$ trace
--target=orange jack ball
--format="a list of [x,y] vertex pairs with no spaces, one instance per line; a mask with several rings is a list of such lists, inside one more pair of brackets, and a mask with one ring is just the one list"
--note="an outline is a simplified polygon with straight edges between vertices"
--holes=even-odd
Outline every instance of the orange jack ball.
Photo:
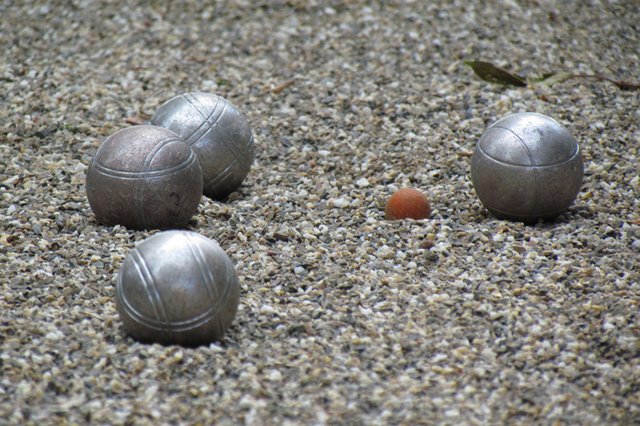
[[426,219],[430,217],[431,213],[431,209],[429,201],[425,194],[418,190],[410,188],[403,188],[394,193],[389,200],[386,207],[385,214],[386,219],[390,220],[409,219]]

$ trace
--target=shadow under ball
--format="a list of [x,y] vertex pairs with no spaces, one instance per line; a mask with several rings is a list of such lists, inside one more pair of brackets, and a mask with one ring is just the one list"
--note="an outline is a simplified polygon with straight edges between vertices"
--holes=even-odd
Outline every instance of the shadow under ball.
[[160,127],[143,125],[122,129],[106,139],[100,147],[87,170],[86,187],[89,203],[99,222],[108,225],[119,224],[131,229],[148,229],[184,226],[196,212],[201,198],[202,184],[202,173],[196,154],[176,134]]
[[116,287],[116,306],[127,333],[139,341],[190,346],[206,344],[221,339],[235,317],[239,301],[239,282],[232,262],[216,241],[191,231],[173,230],[158,233],[138,244],[127,256],[120,270]]
[[583,176],[583,162],[579,145],[564,127],[550,117],[536,113],[527,112],[509,115],[488,127],[478,142],[473,155],[471,171],[474,188],[483,205],[497,218],[528,222],[552,218],[568,208],[574,201],[579,191]]
[[178,134],[191,146],[198,156],[203,173],[203,194],[210,198],[222,199],[239,187],[249,173],[255,154],[255,148],[251,129],[246,119],[234,106],[224,99],[216,95],[195,92],[182,94],[171,99],[161,106],[151,120],[152,124],[166,128]]

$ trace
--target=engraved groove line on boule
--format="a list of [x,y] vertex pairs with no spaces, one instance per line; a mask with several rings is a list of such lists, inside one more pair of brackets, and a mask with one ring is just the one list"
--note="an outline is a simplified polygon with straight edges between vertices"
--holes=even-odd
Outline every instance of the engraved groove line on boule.
[[197,98],[191,93],[183,94],[183,98],[198,112],[203,120],[207,121],[210,114],[211,113],[207,113],[207,108],[203,106],[201,102],[199,102]]
[[215,107],[206,115],[201,112],[194,103],[195,97],[189,93],[180,96],[201,116],[199,117],[204,120],[188,135],[184,137],[185,142],[191,145],[200,138],[196,138],[195,141],[191,141],[193,135],[197,133],[207,122],[210,117],[215,113],[216,107]]
[[[192,253],[200,271],[203,282],[211,301],[212,306],[216,304],[222,308],[226,300],[227,290],[227,281],[223,281],[224,286],[223,291],[224,296],[220,297],[217,290],[216,281],[210,268],[206,268],[206,260],[200,246],[195,242],[191,238],[189,235],[185,234],[186,241],[187,245]],[[223,329],[220,322],[221,320],[220,315],[215,311],[211,319],[215,318],[220,333]]]
[[152,329],[159,331],[180,332],[189,331],[199,327],[205,324],[212,319],[220,306],[213,307],[204,312],[196,317],[187,320],[179,321],[174,321],[165,323],[148,318],[142,315],[137,311],[127,302],[128,312],[138,323]]
[[[132,172],[119,170],[110,168],[98,163],[97,162],[94,167],[102,176],[124,179],[130,179],[132,180],[144,178],[152,178],[163,177],[174,173],[178,173],[190,167],[195,161],[197,157],[193,151],[189,153],[189,157],[179,164],[166,169],[144,172]],[[180,141],[179,139],[175,139],[175,141]]]
[[[169,322],[165,307],[157,288],[153,277],[142,255],[136,247],[131,251],[132,257],[132,262],[139,275],[152,308],[156,317],[157,321],[163,324],[169,324]],[[123,300],[131,313],[138,317],[143,318],[145,317],[132,306],[126,298],[123,291]]]
[[[208,115],[198,127],[188,136],[184,138],[185,141],[190,145],[191,145],[201,139],[202,135],[196,138],[193,137],[198,132],[207,124],[208,124],[216,112],[220,109],[219,106],[222,103],[224,104],[221,112],[215,117],[213,122],[210,126],[215,126],[221,118],[226,109],[226,102],[218,102],[217,103]],[[201,115],[197,108],[193,104],[193,103],[187,100],[199,114]],[[206,128],[205,131],[203,134],[206,133]]]
[[[185,99],[190,106],[197,112],[200,117],[202,121],[198,127],[185,139],[188,143],[189,139],[204,126],[213,115],[218,105],[217,101],[212,110],[208,112],[206,107],[202,105],[195,96],[191,93],[187,93],[182,95],[183,99]],[[199,137],[195,139],[196,141],[200,139]]]
[[[146,175],[149,171],[148,169],[155,158],[161,151],[166,146],[172,143],[180,140],[170,136],[157,142],[155,145],[145,158],[142,173]],[[143,228],[149,228],[146,218],[144,200],[144,194],[147,177],[140,179],[137,185],[138,187],[136,193],[136,203],[138,207],[139,217]]]
[[206,186],[209,187],[217,185],[219,182],[223,180],[230,175],[233,171],[233,166],[235,166],[238,162],[237,158],[235,158],[231,163],[209,181]]
[[[221,306],[222,299],[216,298],[217,294],[217,290],[215,288],[215,280],[211,273],[210,269],[206,267],[206,262],[199,246],[196,241],[194,243],[189,235],[185,234],[186,243],[194,258],[198,266],[203,283],[204,286],[209,296],[212,306],[218,304]],[[211,317],[209,320],[218,316],[217,312],[213,312]],[[219,319],[215,322],[219,325]]]
[[202,252],[197,242],[194,242],[189,235],[185,235],[186,243],[191,253],[197,264],[203,283],[212,303],[217,300],[219,300],[216,288],[215,287],[215,280],[209,268],[206,267],[206,261]]
[[[196,140],[200,140],[207,136],[217,125],[223,117],[227,109],[227,104],[225,101],[222,106],[222,111],[218,114],[214,118],[212,114],[203,124],[209,124],[209,126],[204,128],[202,134],[197,137]],[[224,138],[220,140],[225,147]],[[218,109],[218,105],[221,103],[217,103],[215,108]]]
[[539,194],[540,189],[539,176],[536,167],[537,167],[534,156],[527,145],[520,136],[510,129],[504,127],[498,126],[492,126],[493,128],[497,128],[505,130],[513,135],[519,141],[521,145],[525,150],[530,161],[533,171],[535,183],[534,201],[533,204],[534,208],[538,206]]
[[[188,93],[183,95],[183,96],[196,110],[206,122],[210,120],[211,114],[208,118],[203,111],[206,111],[207,107],[201,103],[199,99],[192,94]],[[197,139],[200,139],[206,135],[217,123],[222,117],[226,111],[230,104],[224,99],[217,96],[213,96],[217,99],[216,106],[213,108],[218,108],[218,105],[222,103],[224,108],[220,116],[215,121],[207,131],[201,136]],[[246,154],[250,151],[253,144],[253,134],[251,134],[249,140],[242,150],[242,154]],[[232,150],[236,156],[239,154],[230,147],[225,145],[228,148]]]
[[[209,127],[197,140],[204,138],[218,123],[224,115],[228,107],[228,102],[225,100],[215,95],[216,103],[213,109],[218,109],[219,105],[222,104],[223,111],[215,118]],[[199,99],[193,96],[194,108],[196,103],[201,107],[203,111],[206,111],[206,106],[201,103]],[[210,117],[205,118],[205,122],[210,122],[212,115],[208,116]],[[222,140],[223,145],[225,140]],[[201,115],[205,116],[199,111]]]
[[[212,123],[210,127],[214,127],[223,116],[229,106],[226,100],[216,95],[212,95],[216,99],[216,103],[214,107],[214,110],[219,108],[220,105],[222,105],[223,110],[212,122],[211,119],[213,115],[209,115],[209,117],[205,118],[205,114],[201,113],[206,122]],[[197,97],[193,96],[193,104],[196,108],[196,103],[202,110],[206,112],[207,108]],[[202,135],[199,139],[208,133],[209,129]]]
[[219,310],[222,305],[221,303],[214,305],[199,315],[188,320],[176,321],[167,321],[165,322],[146,317],[133,307],[127,299],[123,295],[122,300],[125,305],[126,310],[133,320],[146,327],[159,331],[178,332],[189,331],[205,324],[213,318],[214,314]]
[[481,151],[487,158],[500,164],[514,167],[518,167],[530,169],[534,168],[539,169],[558,167],[569,163],[575,159],[580,153],[580,148],[568,159],[561,162],[551,164],[541,165],[535,165],[537,166],[519,164],[508,162],[497,158],[491,155],[485,151],[481,144],[477,144],[477,149]]
[[[232,144],[228,144],[225,138],[221,138],[219,142],[228,150],[233,154],[234,160],[238,160],[239,154],[239,153],[233,143]],[[208,133],[212,131],[215,125],[226,111],[227,107],[227,103],[225,102],[224,108],[223,112],[216,122],[216,123],[211,126],[201,137],[205,137]]]
[[[520,136],[511,129],[497,125],[491,127],[505,130],[513,135],[520,143],[525,150],[529,159],[533,166],[513,165],[527,168],[528,170],[532,170],[535,178],[535,195],[534,206],[537,207],[540,197],[539,190],[540,192],[539,170],[546,168],[550,168],[559,167],[565,164],[572,162],[576,157],[580,155],[580,150],[579,146],[576,146],[576,152],[572,154],[570,158],[564,161],[548,165],[537,165],[532,152]],[[492,156],[488,155],[479,144],[480,149],[487,157],[499,162],[509,164],[509,163],[496,159]],[[561,126],[552,119],[556,125]],[[506,212],[499,212],[504,214]]]

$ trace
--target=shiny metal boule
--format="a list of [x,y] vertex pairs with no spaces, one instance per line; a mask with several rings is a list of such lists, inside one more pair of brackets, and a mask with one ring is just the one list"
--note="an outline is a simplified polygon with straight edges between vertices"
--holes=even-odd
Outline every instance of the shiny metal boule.
[[255,148],[251,129],[246,119],[236,108],[223,98],[211,94],[196,92],[182,94],[171,99],[161,106],[151,120],[152,124],[166,128],[178,134],[191,146],[198,156],[204,176],[204,195],[214,199],[222,199],[239,187],[248,174],[255,155]]
[[202,173],[197,157],[190,147],[171,131],[155,126],[141,125],[123,129],[108,137],[99,148],[87,170],[86,189],[90,206],[98,221],[106,225],[120,224],[128,228],[145,229],[176,227],[185,225],[196,212],[201,198],[202,184]]
[[239,284],[233,263],[217,242],[194,232],[178,230],[159,232],[138,244],[127,256],[120,270],[116,287],[116,306],[127,333],[139,341],[190,346],[206,344],[221,339],[235,317],[239,301]]
[[474,187],[479,198],[485,207],[498,218],[527,222],[534,222],[541,218],[546,219],[554,217],[569,207],[575,199],[581,186],[583,175],[583,162],[579,145],[564,127],[550,117],[536,113],[527,112],[509,115],[488,127],[478,142],[472,158],[471,174]]

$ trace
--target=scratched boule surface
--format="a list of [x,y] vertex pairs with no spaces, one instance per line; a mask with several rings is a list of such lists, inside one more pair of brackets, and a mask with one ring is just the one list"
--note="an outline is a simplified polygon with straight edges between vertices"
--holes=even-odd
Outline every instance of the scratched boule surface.
[[[634,1],[596,2],[589,8],[544,1],[530,2],[371,2],[222,1],[218,7],[187,0],[179,7],[157,2],[5,2],[0,5],[0,227],[0,419],[8,424],[533,424],[634,424],[640,417],[640,263],[639,92],[621,91],[609,83],[575,79],[550,87],[508,89],[479,81],[461,61],[480,58],[529,76],[555,71],[604,74],[622,80],[638,79],[640,35],[638,8]],[[218,93],[238,107],[253,125],[257,158],[245,183],[224,204],[205,199],[188,227],[218,241],[235,263],[242,286],[238,317],[220,343],[194,349],[139,344],[125,336],[114,305],[116,274],[130,248],[152,233],[98,225],[84,194],[85,170],[101,141],[115,131],[150,117],[165,100],[188,90]],[[487,125],[506,114],[529,110],[555,117],[582,145],[585,162],[584,185],[574,205],[554,223],[531,226],[495,220],[481,207],[470,182],[470,154]],[[430,197],[434,215],[428,221],[384,221],[384,202],[398,187],[417,187]]]

